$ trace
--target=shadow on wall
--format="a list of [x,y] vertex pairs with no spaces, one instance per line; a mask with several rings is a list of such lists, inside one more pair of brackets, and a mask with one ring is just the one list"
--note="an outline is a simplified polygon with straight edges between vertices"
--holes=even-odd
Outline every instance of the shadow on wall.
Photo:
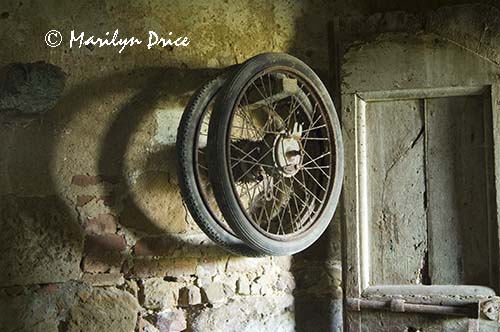
[[[32,326],[66,321],[67,310],[58,311],[52,306],[44,307],[40,298],[49,295],[56,301],[63,301],[69,306],[78,298],[74,295],[84,286],[78,285],[65,286],[53,284],[81,279],[81,270],[91,272],[88,276],[117,275],[121,272],[130,277],[149,277],[158,271],[176,269],[189,275],[194,265],[185,268],[174,256],[174,252],[182,252],[181,257],[200,257],[202,252],[213,260],[229,254],[208,241],[192,243],[182,241],[176,236],[167,234],[164,227],[153,221],[144,206],[139,205],[130,183],[134,175],[127,169],[127,156],[143,168],[145,190],[167,190],[173,195],[179,195],[176,179],[176,158],[174,146],[157,144],[157,149],[129,156],[130,146],[139,143],[132,139],[145,121],[154,122],[153,112],[161,99],[179,100],[179,96],[187,96],[206,80],[218,74],[216,70],[189,70],[166,68],[147,68],[119,73],[75,86],[66,92],[56,108],[39,118],[1,119],[5,128],[0,136],[5,138],[1,148],[2,185],[7,189],[17,186],[12,192],[26,192],[29,197],[11,194],[2,196],[0,203],[0,216],[3,224],[0,236],[0,249],[2,253],[0,287],[30,285],[29,290],[13,287],[0,291],[0,327],[10,330],[31,330]],[[78,170],[71,155],[89,153],[92,138],[81,136],[76,146],[72,146],[68,159],[56,158],[56,154],[68,152],[67,147],[61,148],[61,140],[72,133],[64,132],[76,119],[87,126],[97,121],[83,121],[94,114],[83,114],[98,100],[105,100],[110,96],[131,90],[138,92],[113,113],[98,148],[97,175],[82,174],[72,178],[72,189],[60,194],[61,188],[69,186],[63,182],[65,167]],[[116,234],[117,227],[126,232],[132,231],[147,239],[135,247],[135,255],[126,249],[125,236]],[[104,205],[110,213],[88,220],[87,211],[99,211]],[[98,135],[100,128],[83,128],[88,135]],[[167,260],[151,261],[148,256],[168,256]],[[20,301],[13,307],[9,302],[14,294]],[[89,194],[89,188],[96,188],[95,184],[104,188]],[[174,125],[176,130],[177,122],[173,113]],[[86,280],[99,283],[107,281]]]
[[[138,203],[135,183],[145,174],[144,188],[147,192],[168,190],[175,195],[179,194],[176,184],[176,157],[174,145],[155,145],[160,148],[130,155],[130,146],[137,152],[146,141],[151,139],[151,130],[141,134],[145,122],[155,122],[154,113],[161,101],[170,98],[184,105],[190,92],[199,87],[204,81],[217,75],[216,70],[186,70],[166,68],[148,68],[140,70],[119,73],[75,86],[66,92],[55,109],[40,118],[9,119],[5,135],[11,139],[3,147],[2,155],[7,157],[3,162],[8,170],[6,183],[42,187],[44,193],[35,197],[7,196],[0,203],[1,220],[5,222],[0,249],[3,254],[0,286],[33,285],[29,291],[13,290],[22,299],[24,312],[34,312],[32,317],[25,317],[17,306],[9,306],[8,301],[12,293],[0,297],[0,308],[9,308],[0,319],[0,326],[13,326],[12,330],[26,330],[49,317],[55,322],[66,322],[66,312],[40,306],[39,298],[50,294],[57,301],[75,302],[75,293],[85,286],[74,284],[70,288],[52,284],[81,279],[81,269],[88,276],[118,275],[122,272],[129,277],[150,277],[155,270],[175,266],[174,252],[182,249],[182,258],[199,257],[202,251],[214,260],[229,254],[209,242],[192,244],[165,232],[165,228],[152,219],[148,207]],[[316,294],[309,292],[316,281],[309,277],[320,272],[325,289],[331,286],[329,275],[322,269],[316,269],[316,265],[329,260],[323,249],[329,246],[330,239],[328,235],[311,249],[296,257],[294,269],[299,288],[296,294],[296,329],[306,331],[313,327],[322,329],[335,323],[332,316],[331,292]],[[94,112],[83,114],[98,101],[106,101],[108,97],[128,90],[138,91],[111,114],[103,135],[97,134],[102,129],[90,127],[83,129],[89,135],[98,135],[97,175],[78,174],[78,166],[70,165],[75,155],[89,153],[93,139],[82,135],[70,150],[61,145],[66,130],[77,120],[85,126],[97,125],[99,120],[84,120],[88,116],[95,116]],[[133,249],[134,253],[127,251],[124,237],[115,233],[117,227],[126,232],[133,232],[148,239]],[[104,206],[110,212],[107,217],[97,216],[98,222],[91,224],[88,217]],[[77,174],[71,177],[71,189],[59,194],[70,183],[63,183],[67,166]],[[151,261],[149,256],[163,256],[168,260],[165,265],[160,261]],[[140,167],[141,173],[137,177],[129,167],[130,163]],[[35,171],[36,181],[30,177],[22,179],[31,170]],[[146,144],[142,146],[145,150],[152,148]],[[105,188],[95,191],[96,186]],[[88,158],[96,158],[90,153]],[[311,269],[310,262],[316,264]]]
[[[154,122],[154,112],[160,100],[174,100],[178,102],[180,96],[185,98],[179,102],[186,103],[190,93],[200,86],[203,82],[217,75],[216,70],[194,70],[157,67],[159,68],[148,68],[117,74],[73,88],[59,104],[64,105],[72,105],[72,111],[64,114],[61,127],[73,120],[74,115],[89,106],[80,96],[82,90],[96,100],[105,99],[106,95],[119,94],[121,89],[135,89],[139,90],[127,102],[116,111],[99,145],[97,168],[99,172],[98,181],[110,184],[111,191],[102,198],[114,214],[121,217],[126,212],[126,218],[120,218],[120,224],[124,227],[136,231],[141,235],[165,235],[165,229],[153,221],[143,206],[138,205],[131,183],[137,180],[136,175],[126,162],[137,163],[143,173],[153,172],[155,174],[146,181],[146,187],[157,187],[178,193],[178,189],[175,185],[177,174],[175,147],[175,142],[170,145],[157,144],[159,148],[152,150],[144,140],[151,140],[151,132],[140,134],[141,125],[146,121]],[[145,145],[133,147],[137,155],[129,156],[129,150],[138,143]],[[173,126],[177,128],[176,114],[171,114]],[[167,239],[173,243],[179,242],[178,238],[172,236]],[[200,248],[196,246],[188,250],[199,252]],[[81,100],[81,105],[75,105],[74,100]],[[146,161],[137,160],[146,157]],[[186,242],[180,244],[186,247]],[[125,87],[123,83],[131,85]],[[147,128],[154,131],[153,127]],[[146,150],[137,153],[141,149]]]
[[[5,295],[0,294],[0,327],[9,326],[10,330],[29,330],[36,325],[41,329],[54,330],[49,324],[66,321],[67,310],[58,311],[54,307],[44,308],[40,297],[52,296],[55,302],[63,302],[67,308],[79,297],[74,294],[81,290],[81,285],[66,286],[53,284],[82,279],[82,270],[90,275],[119,275],[121,271],[130,277],[151,277],[154,270],[178,268],[173,254],[181,250],[180,258],[199,257],[201,252],[209,252],[212,260],[229,254],[210,243],[190,243],[166,232],[165,226],[152,218],[151,211],[161,210],[161,204],[155,204],[155,192],[162,191],[169,197],[179,194],[176,184],[176,157],[173,143],[150,146],[146,141],[156,129],[153,113],[162,101],[169,100],[184,107],[190,94],[206,80],[215,76],[218,71],[152,67],[118,73],[73,86],[63,96],[56,107],[42,117],[20,122],[12,121],[0,135],[5,140],[0,149],[1,184],[9,188],[21,186],[9,192],[28,193],[26,198],[22,194],[4,196],[0,202],[0,215],[6,231],[0,234],[1,269],[0,286],[32,285],[29,290],[10,287]],[[309,250],[295,256],[293,269],[298,288],[295,294],[295,314],[297,331],[330,330],[337,324],[338,285],[333,285],[331,263],[331,254],[339,249],[334,239],[339,224],[334,224],[333,229]],[[305,60],[326,82],[328,69],[327,24],[316,24],[315,20],[324,7],[307,3],[296,21],[297,32],[289,53]],[[114,102],[111,97],[136,91],[123,106],[102,108],[113,113],[86,112],[100,102]],[[81,158],[96,158],[92,151],[97,150],[97,174],[87,174],[87,164],[81,164]],[[143,237],[130,252],[126,245],[126,237],[136,233]],[[163,115],[177,125],[176,115],[167,110]],[[21,304],[12,307],[8,302],[15,295],[19,296]],[[74,127],[75,122],[79,123],[77,135],[66,129]],[[149,194],[146,205],[137,192]],[[179,216],[170,216],[167,221],[185,220]],[[163,256],[158,261],[150,260],[150,256]],[[72,146],[62,145],[69,138]],[[55,329],[65,330],[64,323]],[[145,150],[138,154],[138,146]],[[90,235],[88,230],[100,233]],[[66,168],[72,169],[70,177]]]
[[[122,202],[121,206],[125,215],[121,221],[122,225],[146,234],[165,234],[165,228],[153,221],[143,206],[139,205],[130,186],[131,181],[137,182],[137,178],[127,167],[127,152],[132,142],[133,136],[140,136],[138,132],[145,120],[154,118],[152,113],[157,107],[159,101],[174,97],[183,107],[187,102],[189,93],[196,89],[205,81],[216,76],[217,72],[213,70],[188,70],[156,68],[149,70],[148,78],[141,90],[132,97],[117,113],[107,131],[100,148],[98,167],[100,174],[105,174],[114,177],[118,177],[119,188],[114,194],[114,199]],[[144,185],[152,190],[156,187],[160,190],[167,190],[179,193],[177,185],[177,164],[175,146],[175,142],[171,145],[157,145],[162,147],[146,153],[148,159],[140,163],[145,174],[151,173],[146,179]],[[177,125],[178,115],[172,113],[165,115],[170,118],[175,132]],[[115,214],[121,214],[120,206],[115,204]],[[142,157],[144,153],[137,156],[130,156],[129,161],[134,162],[133,158]],[[149,149],[147,145],[142,149]],[[143,133],[148,136],[152,133]],[[141,139],[139,143],[144,143]]]

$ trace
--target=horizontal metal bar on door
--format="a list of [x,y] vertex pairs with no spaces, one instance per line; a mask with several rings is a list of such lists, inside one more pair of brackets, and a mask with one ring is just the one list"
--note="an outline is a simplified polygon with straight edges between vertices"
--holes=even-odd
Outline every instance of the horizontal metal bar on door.
[[420,313],[422,314],[462,316],[472,318],[479,318],[479,303],[475,303],[457,306],[446,305],[424,304],[407,303],[404,299],[394,299],[386,301],[380,300],[372,300],[351,298],[347,300],[347,309],[351,311],[374,310],[379,310],[400,313]]

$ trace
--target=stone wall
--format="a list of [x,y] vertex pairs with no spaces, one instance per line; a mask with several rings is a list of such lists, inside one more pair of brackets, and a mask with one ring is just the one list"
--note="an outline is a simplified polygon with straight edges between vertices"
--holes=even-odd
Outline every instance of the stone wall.
[[[124,0],[80,2],[40,1],[5,1],[0,4],[0,39],[5,47],[0,48],[0,65],[3,69],[0,98],[0,253],[0,330],[57,332],[90,331],[295,331],[294,275],[311,269],[293,263],[292,257],[266,258],[244,258],[231,255],[215,246],[196,226],[182,202],[177,184],[175,142],[178,123],[188,99],[194,90],[228,66],[265,51],[286,51],[301,56],[324,75],[328,70],[326,25],[330,6],[327,1],[241,1],[147,1],[131,4]],[[117,29],[125,36],[144,36],[149,30],[190,36],[190,47],[157,49],[131,47],[118,54],[118,49],[93,47],[69,48],[67,43],[52,49],[45,45],[44,34],[55,28],[67,38],[72,30],[98,35]],[[299,281],[308,284],[306,275]],[[309,21],[309,14],[319,19]],[[39,77],[55,77],[50,81]]]
[[[16,91],[6,89],[13,76],[32,85],[44,96],[58,83],[39,82],[30,67],[16,65],[1,78],[0,119],[0,330],[57,332],[78,331],[295,331],[323,331],[341,327],[341,278],[338,220],[323,238],[309,250],[294,257],[264,258],[245,258],[229,255],[209,241],[200,231],[187,212],[180,197],[176,175],[175,138],[178,123],[189,96],[204,81],[215,76],[223,68],[265,51],[284,51],[302,58],[327,79],[330,67],[327,26],[333,16],[349,16],[350,26],[374,12],[400,9],[412,11],[435,6],[434,0],[421,3],[384,1],[270,1],[147,1],[130,3],[120,0],[78,2],[6,0],[0,3],[0,68],[15,63],[47,62],[64,72],[64,91],[51,90],[58,103],[17,93],[22,103],[15,103]],[[144,35],[149,30],[189,35],[190,47],[165,49],[128,48],[122,53],[112,48],[48,48],[42,38],[49,29],[58,29],[67,36],[72,29],[100,35],[118,28],[125,35]],[[380,21],[373,15],[368,30],[360,33],[367,36],[387,30],[381,22],[399,22],[397,18]],[[496,59],[493,46],[496,36],[482,40],[480,51]],[[40,110],[42,101],[48,107],[42,115],[11,116],[20,110]],[[440,21],[440,29],[453,38],[460,33],[455,25]]]

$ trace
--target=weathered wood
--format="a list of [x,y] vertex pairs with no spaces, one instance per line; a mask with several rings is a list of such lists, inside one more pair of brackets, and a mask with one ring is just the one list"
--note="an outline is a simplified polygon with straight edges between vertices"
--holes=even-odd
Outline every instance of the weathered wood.
[[433,304],[454,305],[476,303],[492,297],[496,294],[492,288],[483,286],[461,285],[434,285],[430,286],[422,285],[388,285],[386,286],[371,286],[364,290],[362,296],[364,298],[378,300],[384,300],[395,298],[400,298],[412,303]]
[[349,299],[347,299],[347,308],[352,311],[373,310],[377,310],[404,313],[415,313],[432,315],[455,316],[463,316],[471,318],[479,318],[479,303],[472,303],[469,305],[453,305],[409,303],[402,299],[384,300]]
[[488,209],[486,182],[486,167],[485,155],[492,152],[485,148],[484,121],[484,108],[482,96],[463,96],[459,97],[435,98],[426,100],[427,153],[426,158],[429,236],[430,247],[429,256],[430,278],[433,284],[460,284],[489,285],[489,280]]
[[492,108],[491,115],[491,119],[492,127],[489,140],[493,150],[492,162],[490,164],[491,169],[488,173],[490,186],[489,195],[489,200],[491,204],[490,209],[491,218],[495,221],[490,228],[491,249],[490,258],[492,268],[492,272],[490,278],[496,288],[497,292],[500,292],[500,261],[499,257],[500,235],[500,84],[493,84],[491,87],[491,104]]
[[361,289],[359,271],[359,240],[357,234],[359,233],[358,224],[358,216],[357,212],[358,208],[357,187],[358,182],[357,173],[357,133],[355,116],[356,110],[356,97],[353,93],[352,95],[344,96],[342,101],[343,109],[342,113],[343,133],[344,147],[346,152],[344,162],[344,180],[343,184],[344,192],[344,216],[342,226],[342,232],[344,245],[343,258],[343,270],[347,272],[344,279],[345,293],[346,297],[359,297],[361,294]]
[[[345,240],[344,269],[346,298],[381,299],[401,297],[413,303],[471,303],[494,295],[493,288],[499,289],[500,266],[498,259],[500,200],[500,88],[495,85],[491,88],[492,99],[489,104],[489,86],[498,79],[499,68],[462,48],[427,34],[415,36],[387,34],[373,42],[352,47],[345,56],[341,71],[346,74],[342,81],[344,139],[347,157],[344,190],[345,214],[343,235]],[[364,311],[346,313],[346,331],[498,331],[498,323],[455,318]],[[422,123],[424,104],[436,111],[435,117],[446,124],[431,123],[432,116]],[[433,259],[430,281],[425,256],[426,250]],[[425,175],[429,170],[441,178],[436,181]],[[443,289],[440,283],[456,284],[457,288]],[[431,196],[444,198],[443,202],[437,201],[430,207]],[[461,172],[450,174],[447,162]],[[442,154],[437,147],[439,141],[447,146]],[[493,105],[492,118],[488,119],[489,105]],[[441,156],[433,160],[431,151]],[[432,282],[428,289],[421,285]],[[473,171],[472,177],[463,175]],[[462,245],[449,245],[453,241]],[[426,206],[432,216],[427,216]],[[411,119],[412,114],[421,116]],[[454,122],[456,129],[450,129]]]
[[419,100],[393,100],[382,102],[368,102],[366,113],[367,137],[367,172],[368,184],[366,196],[369,206],[368,216],[370,240],[370,285],[408,284],[422,284],[422,272],[426,257],[427,247],[427,227],[424,196],[425,188],[423,129],[423,111]]
[[[342,264],[343,274],[344,296],[348,298],[352,297],[356,298],[361,296],[362,287],[361,287],[359,247],[359,213],[358,205],[359,201],[358,196],[358,167],[357,160],[358,158],[356,110],[357,98],[355,94],[350,94],[342,96],[342,107],[341,120],[343,125],[344,157],[343,205],[344,209],[341,228],[342,234]],[[361,313],[353,313],[347,314],[344,310],[344,322],[348,331],[359,331],[361,320]]]

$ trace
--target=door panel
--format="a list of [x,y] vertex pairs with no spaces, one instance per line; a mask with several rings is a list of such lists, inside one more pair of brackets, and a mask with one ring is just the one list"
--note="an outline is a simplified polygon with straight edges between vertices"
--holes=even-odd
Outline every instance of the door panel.
[[[486,315],[486,307],[497,303],[498,277],[498,191],[500,187],[500,162],[498,145],[500,141],[500,105],[497,80],[500,69],[464,49],[430,35],[406,36],[385,33],[382,41],[375,41],[353,49],[345,56],[342,98],[342,121],[346,151],[343,230],[344,252],[344,283],[346,302],[346,331],[498,331],[498,315]],[[471,64],[467,77],[462,76],[464,64]]]
[[426,104],[427,148],[426,169],[428,188],[428,215],[430,246],[429,265],[429,278],[432,284],[448,284],[489,285],[488,212],[486,165],[486,158],[491,162],[492,149],[485,146],[484,113],[483,96],[458,96],[458,97],[427,99]]
[[376,285],[399,284],[420,284],[422,280],[422,266],[426,259],[427,243],[427,227],[425,206],[424,148],[422,130],[424,125],[423,110],[419,100],[397,100],[367,103],[366,108],[367,141],[368,191],[371,242],[370,281]]

